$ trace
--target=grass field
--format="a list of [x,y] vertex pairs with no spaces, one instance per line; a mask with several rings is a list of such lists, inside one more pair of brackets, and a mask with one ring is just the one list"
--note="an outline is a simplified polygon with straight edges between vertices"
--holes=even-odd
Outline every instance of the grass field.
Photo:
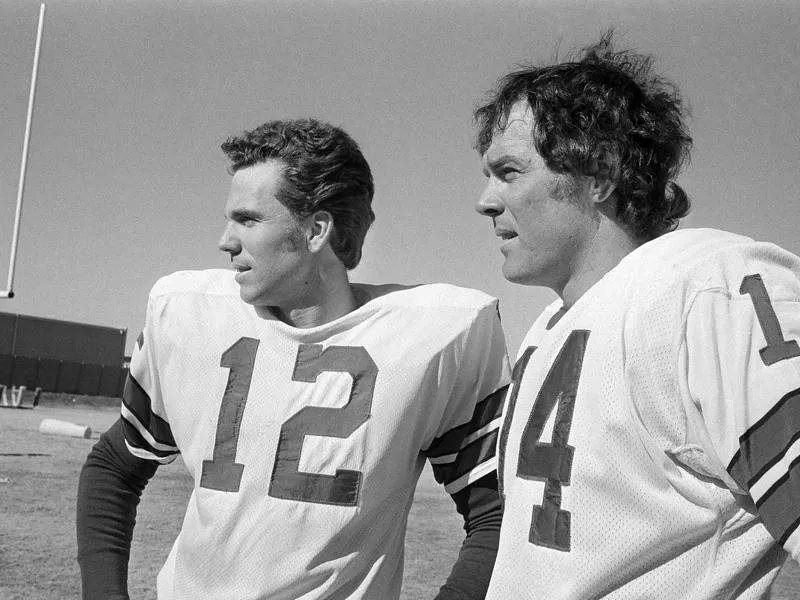
[[[117,418],[117,410],[107,408],[64,407],[41,406],[33,410],[0,409],[0,600],[67,600],[81,597],[76,552],[74,518],[78,473],[87,453],[101,432]],[[431,599],[449,571],[462,539],[461,521],[450,501],[426,469],[418,487],[410,517],[406,545],[406,569],[402,600]],[[129,581],[132,599],[143,600],[154,598],[155,577],[180,527],[185,504],[191,489],[191,480],[181,465],[176,463],[160,469],[143,496],[133,543]],[[42,435],[37,430],[42,418],[55,418],[90,426],[94,432],[91,439]],[[789,561],[772,590],[772,600],[794,600],[800,598],[800,567]]]

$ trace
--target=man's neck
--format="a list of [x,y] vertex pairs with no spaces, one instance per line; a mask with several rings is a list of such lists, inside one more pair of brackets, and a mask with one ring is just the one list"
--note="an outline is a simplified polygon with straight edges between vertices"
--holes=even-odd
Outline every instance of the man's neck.
[[626,256],[643,243],[629,235],[627,231],[608,221],[604,221],[598,229],[596,234],[583,250],[573,268],[572,275],[559,293],[564,303],[565,307],[569,308],[587,291],[610,271]]
[[357,304],[354,296],[352,292],[332,302],[330,298],[325,302],[306,307],[297,308],[290,310],[286,313],[281,312],[278,316],[286,323],[296,328],[305,329],[316,327],[334,321],[351,312],[357,308]]
[[324,277],[314,286],[310,295],[291,307],[272,306],[268,307],[256,307],[257,313],[266,316],[264,311],[293,327],[303,329],[313,328],[333,321],[353,311],[363,303],[350,284],[345,271],[335,277]]

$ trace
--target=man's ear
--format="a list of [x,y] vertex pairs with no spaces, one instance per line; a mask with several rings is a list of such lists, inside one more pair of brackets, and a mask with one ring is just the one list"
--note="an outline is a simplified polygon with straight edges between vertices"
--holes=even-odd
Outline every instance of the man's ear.
[[308,217],[309,221],[309,227],[307,231],[307,243],[309,251],[313,253],[321,251],[331,240],[333,235],[334,223],[332,215],[326,211],[317,211]]
[[616,166],[608,161],[603,157],[596,162],[593,166],[593,170],[594,174],[590,176],[590,197],[593,202],[598,204],[604,202],[610,198],[616,187]]

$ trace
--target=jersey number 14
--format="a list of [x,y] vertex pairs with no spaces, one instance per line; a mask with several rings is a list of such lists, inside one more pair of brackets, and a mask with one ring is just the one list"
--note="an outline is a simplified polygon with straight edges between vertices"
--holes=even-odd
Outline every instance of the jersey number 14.
[[[590,332],[586,330],[574,330],[570,334],[555,359],[540,389],[521,437],[516,475],[520,478],[545,482],[542,504],[533,506],[529,534],[529,543],[562,551],[570,551],[571,527],[571,514],[561,508],[562,485],[570,485],[574,447],[568,444],[578,386],[585,352]],[[508,402],[507,415],[513,414],[523,374],[535,347],[528,347],[515,366],[512,374],[513,390]],[[501,431],[499,440],[500,472],[502,477],[506,443],[511,419],[507,418]],[[545,426],[553,410],[556,410],[551,441],[547,442],[541,440]]]

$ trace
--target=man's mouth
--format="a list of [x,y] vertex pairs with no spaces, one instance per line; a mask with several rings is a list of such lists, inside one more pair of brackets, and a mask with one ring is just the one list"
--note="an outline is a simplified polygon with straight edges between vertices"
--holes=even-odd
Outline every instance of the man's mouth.
[[512,239],[517,237],[517,233],[513,231],[509,230],[501,229],[495,229],[495,235],[505,241]]

